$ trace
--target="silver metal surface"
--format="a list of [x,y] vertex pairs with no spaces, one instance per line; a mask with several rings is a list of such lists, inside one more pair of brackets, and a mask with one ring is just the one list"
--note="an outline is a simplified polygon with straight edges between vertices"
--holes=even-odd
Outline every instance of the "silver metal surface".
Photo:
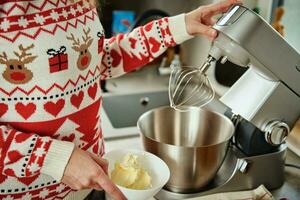
[[[213,57],[217,60],[222,57],[226,56],[228,60],[238,65],[251,67],[229,90],[220,100],[226,105],[231,108],[233,112],[240,115],[245,119],[252,123],[257,127],[262,130],[265,123],[271,120],[285,121],[291,128],[299,117],[300,109],[300,72],[296,69],[300,64],[300,54],[262,18],[249,9],[239,5],[235,5],[212,27],[218,31],[218,36],[214,41],[208,55]],[[287,109],[292,107],[294,109]]]
[[212,62],[215,61],[215,58],[211,57],[213,56],[208,56],[206,61],[204,63],[200,68],[200,72],[202,73],[206,73],[207,69],[210,67]]
[[[263,184],[267,189],[271,190],[276,189],[282,186],[285,180],[284,175],[284,165],[286,157],[286,153],[287,145],[281,145],[277,152],[255,156],[248,157],[241,155],[239,151],[235,148],[230,148],[222,165],[215,177],[202,191],[195,193],[191,193],[187,194],[171,192],[166,189],[161,190],[155,197],[156,199],[161,200],[182,200],[182,199],[198,197],[217,193],[238,191],[247,190],[251,190],[256,188]],[[247,164],[245,171],[241,171],[240,168],[246,160]]]
[[162,107],[147,112],[140,117],[138,121],[138,125],[145,150],[154,154],[163,159],[169,167],[171,172],[171,177],[166,186],[167,189],[174,192],[189,193],[201,190],[214,178],[225,157],[227,151],[228,143],[234,132],[234,127],[231,121],[223,115],[211,111],[200,109],[193,109],[187,112],[180,112],[168,107]]
[[278,145],[283,144],[286,140],[290,132],[290,128],[289,127],[286,123],[279,121],[271,121],[267,123],[265,129],[265,138],[268,143],[272,145]]
[[286,40],[261,17],[249,9],[242,6],[236,5],[221,18],[213,27],[215,29],[219,32],[218,36],[214,42],[213,47],[217,48],[221,51],[221,55],[225,55],[228,56],[228,60],[241,66],[246,66],[250,64],[259,73],[263,75],[270,80],[280,80],[290,87],[296,94],[300,95],[300,84],[299,73],[296,69],[296,67],[300,62],[300,55]]

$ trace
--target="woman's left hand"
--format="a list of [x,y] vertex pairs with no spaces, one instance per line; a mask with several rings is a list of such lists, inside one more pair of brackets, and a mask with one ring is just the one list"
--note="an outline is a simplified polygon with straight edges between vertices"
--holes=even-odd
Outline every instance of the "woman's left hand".
[[210,27],[216,23],[216,20],[212,17],[214,16],[222,13],[227,11],[232,5],[237,4],[241,4],[241,0],[226,0],[221,2],[205,6],[201,6],[197,9],[186,14],[186,26],[187,32],[191,35],[198,35],[198,34],[207,36],[210,40],[214,40],[217,35],[217,31]]

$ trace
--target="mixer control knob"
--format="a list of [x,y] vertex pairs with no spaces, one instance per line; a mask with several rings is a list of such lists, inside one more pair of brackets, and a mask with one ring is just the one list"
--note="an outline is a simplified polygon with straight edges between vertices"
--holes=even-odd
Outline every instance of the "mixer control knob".
[[290,129],[288,125],[286,123],[278,121],[270,121],[265,127],[265,138],[268,143],[275,146],[284,143],[290,131]]

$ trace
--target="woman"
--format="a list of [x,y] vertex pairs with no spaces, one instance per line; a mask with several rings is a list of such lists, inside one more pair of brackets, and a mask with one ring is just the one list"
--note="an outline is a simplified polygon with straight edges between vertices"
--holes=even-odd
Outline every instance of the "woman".
[[104,190],[117,200],[126,199],[123,195],[107,176],[107,162],[101,158],[104,152],[103,139],[100,124],[99,112],[101,103],[101,94],[99,86],[100,79],[116,77],[146,64],[163,53],[168,47],[181,43],[195,35],[202,34],[212,40],[217,36],[217,32],[210,27],[216,22],[212,16],[226,11],[233,4],[239,3],[239,0],[229,0],[215,4],[201,7],[189,13],[154,21],[127,34],[119,35],[109,39],[104,39],[103,29],[97,15],[94,1],[80,0],[76,1],[66,0],[5,0],[0,2],[0,64],[1,68],[0,85],[0,156],[1,160],[0,189],[0,199],[84,199],[92,189],[99,190]]

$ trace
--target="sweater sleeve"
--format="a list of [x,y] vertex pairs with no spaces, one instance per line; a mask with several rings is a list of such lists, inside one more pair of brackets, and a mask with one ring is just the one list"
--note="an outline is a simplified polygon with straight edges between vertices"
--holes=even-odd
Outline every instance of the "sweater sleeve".
[[17,177],[19,178],[30,177],[37,175],[41,173],[51,176],[56,180],[60,181],[63,175],[65,168],[70,157],[74,147],[73,143],[55,140],[49,137],[42,137],[36,134],[32,133],[28,133],[20,132],[7,126],[0,126],[0,161],[1,163],[0,170],[3,175]]
[[102,64],[103,69],[101,74],[106,78],[111,78],[119,76],[127,72],[131,71],[148,63],[162,54],[167,48],[181,43],[193,37],[187,33],[185,22],[185,14],[181,14],[173,17],[165,18],[150,22],[144,26],[136,28],[132,32],[125,34],[120,34],[104,41],[104,45],[103,49],[104,53]]

